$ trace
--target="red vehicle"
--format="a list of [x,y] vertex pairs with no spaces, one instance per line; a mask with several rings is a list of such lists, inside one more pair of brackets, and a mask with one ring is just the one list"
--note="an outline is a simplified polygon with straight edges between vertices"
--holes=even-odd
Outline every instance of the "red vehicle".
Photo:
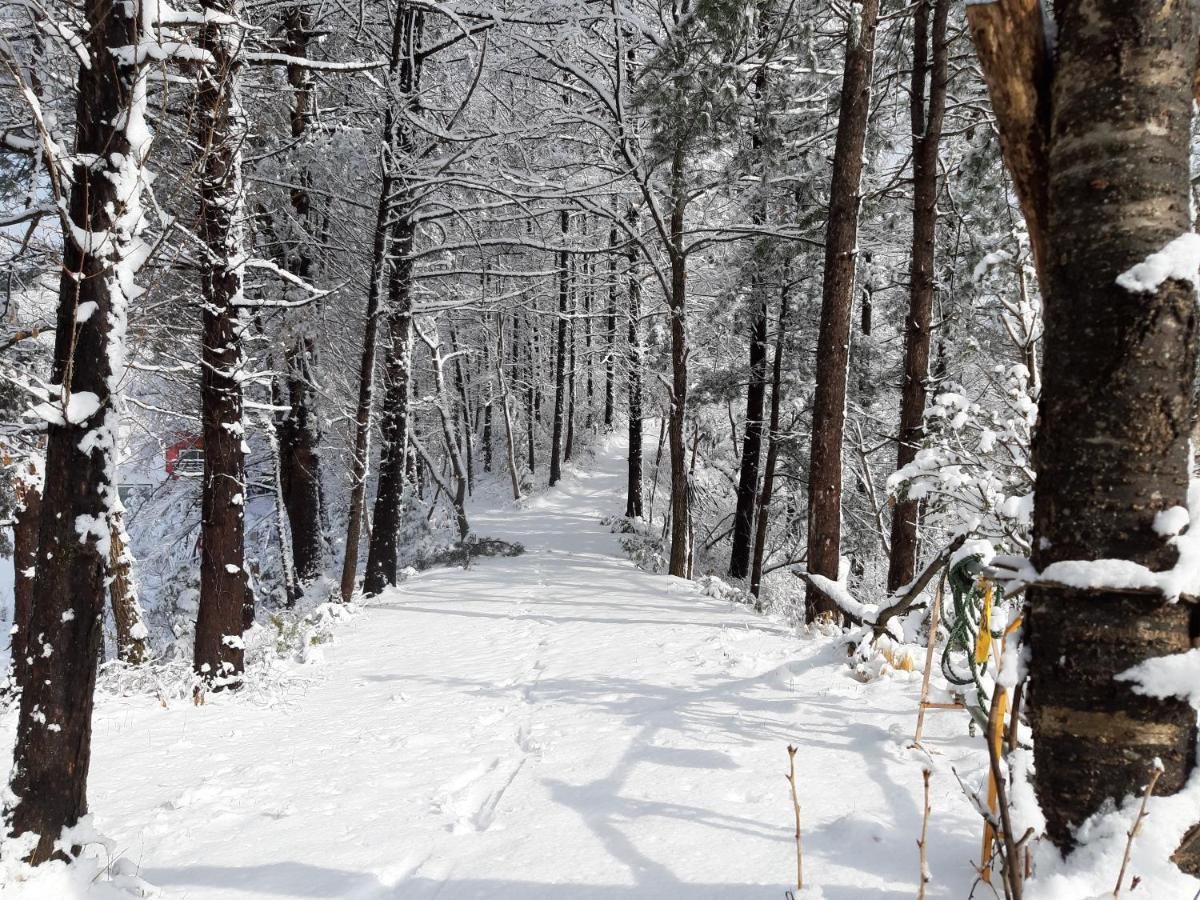
[[195,434],[187,434],[178,437],[176,441],[167,447],[165,453],[165,468],[167,476],[172,479],[176,479],[183,475],[200,475],[203,470],[203,437]]

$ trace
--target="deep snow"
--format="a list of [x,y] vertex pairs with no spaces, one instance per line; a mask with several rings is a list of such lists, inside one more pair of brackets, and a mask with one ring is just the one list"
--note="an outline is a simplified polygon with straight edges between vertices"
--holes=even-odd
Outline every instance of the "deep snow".
[[[252,898],[558,898],[782,898],[795,876],[786,746],[796,742],[807,879],[829,900],[912,900],[917,890],[922,765],[933,764],[929,897],[963,899],[970,890],[981,828],[950,768],[973,780],[981,770],[980,742],[967,736],[965,714],[930,713],[924,742],[932,756],[910,749],[919,677],[905,672],[867,685],[857,681],[832,640],[809,636],[701,593],[695,584],[642,572],[627,560],[600,518],[622,511],[622,448],[615,442],[583,470],[517,510],[508,505],[472,517],[477,534],[522,541],[526,555],[422,573],[370,604],[339,631],[322,664],[300,668],[311,681],[270,706],[220,694],[201,707],[144,697],[102,698],[97,707],[89,798],[96,825],[166,898],[225,900]],[[5,754],[15,725],[10,713],[3,724]]]

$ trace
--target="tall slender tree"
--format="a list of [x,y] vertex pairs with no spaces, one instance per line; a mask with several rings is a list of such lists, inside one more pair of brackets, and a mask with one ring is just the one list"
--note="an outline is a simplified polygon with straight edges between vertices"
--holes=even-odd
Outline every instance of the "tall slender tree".
[[[930,350],[930,333],[934,301],[938,179],[937,166],[949,73],[946,31],[950,0],[921,0],[914,6],[913,65],[910,90],[910,117],[912,128],[913,228],[909,283],[909,306],[905,324],[905,352],[897,451],[897,470],[912,462],[922,440]],[[913,580],[917,564],[919,501],[905,497],[898,500],[893,511],[887,588],[891,593]]]
[[209,56],[199,67],[195,122],[199,161],[200,237],[206,249],[201,270],[201,410],[204,462],[202,490],[200,598],[195,633],[194,668],[206,683],[216,688],[238,684],[244,667],[243,631],[252,615],[253,598],[245,566],[245,462],[247,436],[243,414],[242,314],[245,243],[242,149],[249,129],[239,95],[244,35],[238,0],[206,0],[205,9],[211,13],[201,31],[200,46]]
[[[807,567],[810,573],[836,580],[839,574],[841,537],[842,459],[851,317],[854,294],[861,179],[870,100],[879,0],[864,0],[856,16],[852,11],[848,23],[840,107],[831,182],[825,249],[821,318],[818,341],[808,488]],[[809,583],[805,608],[806,622],[824,614],[840,619],[837,604]]]

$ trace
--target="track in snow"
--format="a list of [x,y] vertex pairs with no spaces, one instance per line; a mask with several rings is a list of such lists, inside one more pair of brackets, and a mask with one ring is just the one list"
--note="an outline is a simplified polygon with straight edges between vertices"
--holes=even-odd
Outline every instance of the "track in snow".
[[[785,746],[798,742],[808,878],[831,900],[910,900],[916,892],[921,760],[905,748],[914,719],[915,683],[858,684],[827,642],[796,638],[784,627],[699,594],[693,584],[641,572],[622,556],[616,539],[598,520],[623,506],[622,448],[615,443],[582,472],[518,510],[506,508],[472,517],[477,534],[522,541],[527,555],[423,573],[376,601],[340,633],[316,684],[281,708],[264,710],[231,698],[165,710],[148,698],[106,699],[97,709],[90,799],[98,825],[168,898],[227,900],[251,898],[522,898],[655,898],[781,898],[794,873]],[[936,739],[930,897],[964,898],[978,826],[947,766],[973,749],[964,736]],[[933,735],[961,732],[964,722],[946,716],[931,725]]]

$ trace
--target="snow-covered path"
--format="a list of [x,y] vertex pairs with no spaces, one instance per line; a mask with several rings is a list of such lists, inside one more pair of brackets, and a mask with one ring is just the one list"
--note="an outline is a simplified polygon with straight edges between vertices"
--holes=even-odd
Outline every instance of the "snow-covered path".
[[[422,573],[370,606],[338,635],[312,688],[269,710],[233,697],[164,709],[147,698],[105,699],[97,710],[90,800],[98,825],[168,898],[522,898],[779,898],[795,874],[785,745],[795,741],[805,824],[806,873],[828,900],[911,900],[916,891],[922,760],[906,747],[914,720],[915,682],[859,684],[826,641],[797,638],[782,626],[702,595],[691,584],[642,572],[628,562],[599,518],[621,510],[621,449],[613,445],[588,468],[525,507],[475,515],[477,533],[522,541],[527,555]],[[979,829],[947,767],[971,747],[958,714],[933,721],[936,748],[931,897],[964,898]]]

